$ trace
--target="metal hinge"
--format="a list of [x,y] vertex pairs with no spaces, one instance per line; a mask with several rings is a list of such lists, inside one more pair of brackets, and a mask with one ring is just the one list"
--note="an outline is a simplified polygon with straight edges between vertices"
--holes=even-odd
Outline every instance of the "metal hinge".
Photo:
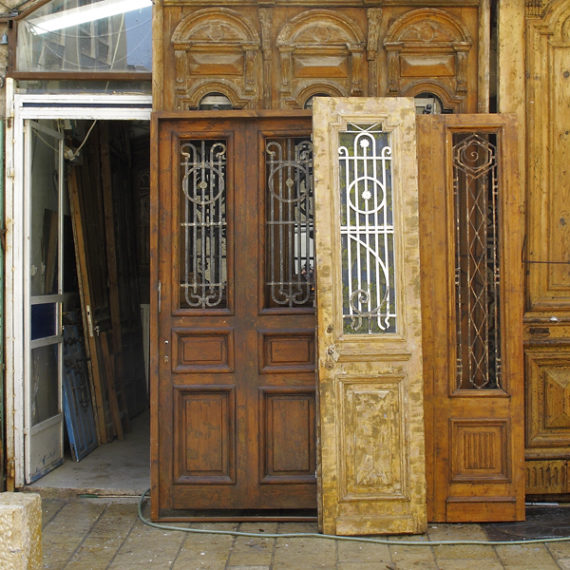
[[86,305],[86,314],[88,330],[89,337],[92,338],[94,337],[94,333],[92,317],[90,305]]

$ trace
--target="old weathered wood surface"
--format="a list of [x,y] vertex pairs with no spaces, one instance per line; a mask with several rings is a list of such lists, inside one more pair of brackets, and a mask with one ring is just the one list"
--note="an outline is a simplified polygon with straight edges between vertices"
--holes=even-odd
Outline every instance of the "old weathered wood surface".
[[[153,231],[158,232],[157,303],[153,307],[158,319],[157,331],[158,377],[152,384],[151,401],[152,433],[152,516],[163,519],[198,516],[188,511],[195,509],[222,509],[231,513],[238,509],[314,508],[316,492],[315,389],[314,360],[314,307],[273,307],[267,296],[265,205],[268,199],[265,178],[265,140],[274,137],[310,138],[310,117],[259,118],[227,112],[223,118],[158,118],[158,195],[153,196]],[[224,216],[212,224],[227,223],[223,234],[228,242],[217,251],[228,268],[222,297],[215,304],[191,306],[184,293],[184,285],[195,281],[197,276],[184,270],[206,246],[185,235],[186,229],[213,215],[214,209]],[[183,186],[182,145],[192,143],[198,147],[203,140],[217,141],[227,163],[223,174],[220,166],[210,180],[206,156],[194,186]],[[220,184],[211,191],[222,204],[208,211],[196,210],[196,218],[186,220],[186,213],[194,208],[189,199],[217,175]],[[292,175],[284,172],[283,183]],[[190,177],[197,171],[189,167]],[[209,268],[217,261],[211,257]]]
[[[426,514],[423,397],[418,201],[415,153],[415,108],[411,99],[387,99],[351,98],[346,99],[320,99],[315,104],[313,121],[315,152],[317,289],[319,418],[319,516],[321,531],[332,534],[416,533],[426,530]],[[368,334],[358,330],[346,331],[343,317],[342,290],[351,286],[342,275],[348,271],[343,261],[340,232],[341,209],[340,186],[349,182],[338,179],[339,133],[346,130],[349,123],[368,128],[375,123],[388,134],[391,160],[389,182],[379,178],[369,182],[361,192],[373,194],[368,199],[372,209],[385,207],[384,224],[393,217],[394,265],[377,251],[382,263],[389,266],[393,281],[388,286],[397,306],[394,332]],[[360,185],[346,190],[351,202],[361,208]],[[370,270],[370,280],[381,287],[378,271],[363,262],[361,271]],[[360,223],[371,215],[359,211]],[[377,168],[368,163],[370,178]],[[366,179],[366,170],[358,169],[359,176]],[[368,240],[358,232],[354,239]],[[375,145],[367,139],[369,148]]]
[[[482,115],[418,117],[418,143],[422,268],[422,290],[424,334],[424,369],[428,498],[428,518],[433,521],[463,522],[505,520],[520,520],[524,519],[523,434],[522,289],[522,195],[518,178],[517,158],[515,150],[516,133],[512,116]],[[479,133],[482,143],[491,133],[496,136],[496,158],[500,174],[497,181],[498,203],[498,241],[493,245],[488,225],[475,219],[480,207],[471,205],[474,232],[484,232],[468,242],[473,250],[463,251],[457,256],[455,200],[465,200],[453,195],[468,193],[479,182],[473,178],[472,188],[462,187],[452,169],[454,133]],[[486,243],[489,257],[496,246],[499,263],[498,274],[499,294],[478,310],[489,311],[499,305],[500,347],[500,380],[494,386],[495,376],[489,375],[489,388],[476,382],[472,375],[460,384],[458,380],[458,359],[463,362],[463,375],[467,374],[466,360],[458,352],[486,327],[490,321],[481,314],[471,326],[480,328],[458,341],[457,313],[465,320],[486,295],[478,289],[470,294],[476,301],[468,308],[464,299],[469,294],[457,289],[458,275],[468,270],[462,268],[478,259],[475,250]],[[474,167],[487,165],[482,148],[471,148]],[[456,306],[458,294],[462,295],[460,309]],[[462,229],[470,222],[461,220]],[[462,269],[456,269],[458,256]]]

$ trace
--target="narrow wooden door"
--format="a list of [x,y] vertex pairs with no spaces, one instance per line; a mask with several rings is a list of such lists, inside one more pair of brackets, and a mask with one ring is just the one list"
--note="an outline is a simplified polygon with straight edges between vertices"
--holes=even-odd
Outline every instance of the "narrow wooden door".
[[415,143],[415,108],[411,98],[319,98],[314,104],[315,184],[317,252],[320,472],[319,512],[322,532],[336,534],[360,534],[422,532],[426,527],[424,443],[418,201]]
[[155,117],[154,125],[158,140],[158,194],[152,197],[155,243],[158,259],[153,259],[157,293],[153,310],[155,368],[159,377],[152,387],[152,517],[166,519],[190,515],[192,509],[222,510],[229,515],[236,509],[314,508],[316,504],[315,464],[314,291],[312,276],[314,267],[311,122],[309,116],[282,118],[246,116],[229,112],[212,119],[202,112],[186,118]]
[[418,144],[422,270],[422,289],[428,516],[431,521],[466,522],[524,520],[523,434],[522,283],[522,194],[517,172],[516,133],[513,117],[501,115],[418,116]]

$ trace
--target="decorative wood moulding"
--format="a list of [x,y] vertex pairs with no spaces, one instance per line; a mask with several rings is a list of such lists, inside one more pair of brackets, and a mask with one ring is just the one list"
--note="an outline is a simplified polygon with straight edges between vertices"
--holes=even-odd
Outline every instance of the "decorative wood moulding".
[[567,311],[570,307],[570,267],[568,263],[568,252],[570,248],[570,189],[567,183],[567,166],[570,149],[570,117],[567,104],[570,97],[570,2],[558,0],[549,4],[543,19],[530,19],[527,30],[527,64],[529,72],[527,82],[527,99],[534,102],[528,108],[528,146],[532,159],[529,163],[528,194],[528,242],[527,259],[529,275],[529,311]]
[[541,18],[543,13],[543,0],[527,0],[526,6],[527,10],[527,17],[532,18]]
[[[277,37],[277,46],[280,54],[281,72],[280,99],[282,108],[298,108],[303,106],[305,102],[299,95],[307,96],[307,89],[311,84],[315,87],[325,87],[325,93],[346,96],[356,96],[363,95],[362,62],[365,45],[364,36],[358,25],[347,17],[328,10],[309,10],[293,18],[284,25]],[[332,86],[334,93],[329,93]]]
[[384,41],[388,62],[388,90],[390,94],[401,94],[414,80],[438,77],[438,85],[444,86],[447,93],[447,100],[455,96],[462,97],[468,92],[467,72],[468,54],[473,44],[470,34],[459,21],[443,10],[428,8],[406,13],[391,26]]
[[[477,14],[476,3],[445,3],[445,8],[415,8],[421,4],[413,1],[406,2],[407,10],[395,2],[335,2],[327,4],[327,9],[314,9],[315,4],[306,2],[229,2],[223,7],[213,2],[163,2],[156,5],[156,21],[165,35],[163,42],[159,42],[165,52],[157,55],[156,62],[163,62],[164,80],[158,79],[156,84],[164,93],[165,110],[185,110],[197,107],[206,93],[219,92],[228,98],[234,108],[303,108],[312,95],[357,96],[415,95],[428,90],[441,98],[445,109],[468,111],[476,104],[477,75],[473,75],[477,46],[473,39]],[[158,63],[157,78],[162,74]]]
[[[235,107],[251,107],[255,101],[260,83],[261,75],[258,64],[260,45],[260,39],[256,29],[237,13],[229,9],[219,8],[200,10],[183,19],[177,26],[171,38],[171,43],[175,53],[176,69],[176,100],[178,109],[196,108],[204,94],[217,90],[227,96]],[[216,89],[211,83],[215,77]]]

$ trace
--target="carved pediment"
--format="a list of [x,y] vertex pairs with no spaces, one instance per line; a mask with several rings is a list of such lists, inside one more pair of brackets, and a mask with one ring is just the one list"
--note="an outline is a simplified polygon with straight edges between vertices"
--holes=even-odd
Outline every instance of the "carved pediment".
[[186,45],[195,45],[214,44],[219,46],[236,45],[259,45],[259,38],[257,33],[250,24],[233,11],[226,9],[220,9],[214,10],[200,10],[185,18],[180,22],[174,31],[171,40],[176,47],[182,47]]
[[353,49],[364,45],[364,36],[356,24],[346,17],[341,17],[330,11],[311,10],[303,13],[289,21],[282,29],[277,39],[277,46],[292,46],[296,47],[317,46],[345,46]]
[[456,35],[454,34],[454,30],[450,29],[439,22],[429,21],[421,21],[405,29],[398,40],[408,42],[444,42],[448,43],[456,40]]
[[385,47],[397,46],[404,49],[408,47],[418,47],[426,44],[449,47],[460,44],[472,45],[472,41],[469,35],[460,22],[444,11],[436,9],[420,9],[408,13],[401,17],[391,26],[384,43]]

